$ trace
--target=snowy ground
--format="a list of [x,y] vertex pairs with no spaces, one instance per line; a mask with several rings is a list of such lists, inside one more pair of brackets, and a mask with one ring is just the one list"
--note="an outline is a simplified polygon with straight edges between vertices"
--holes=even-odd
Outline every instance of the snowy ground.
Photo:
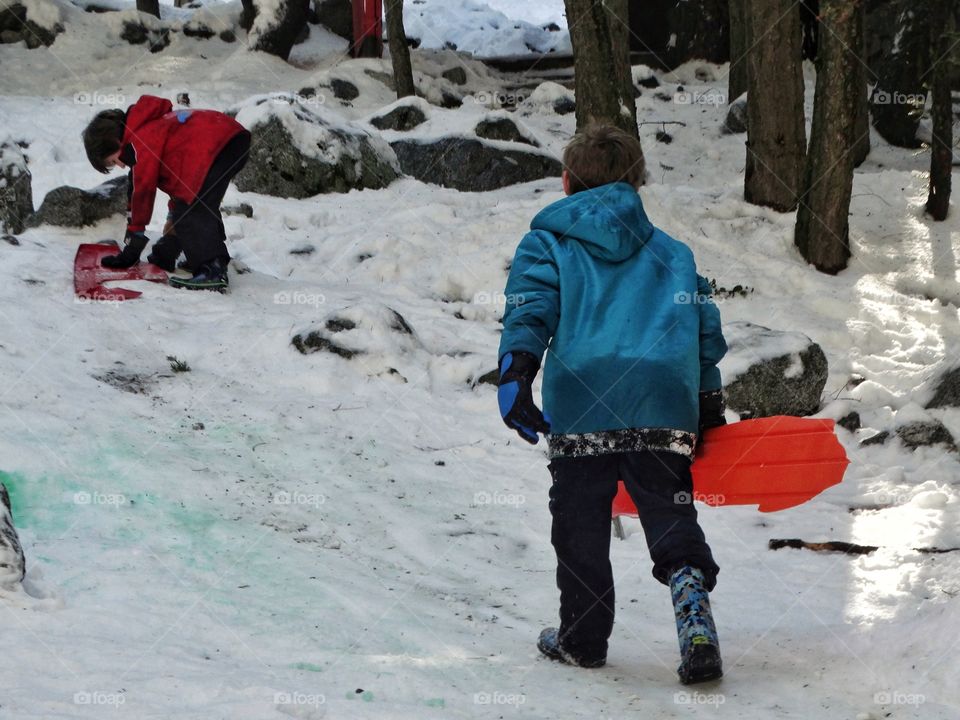
[[[763,516],[751,508],[702,508],[701,519],[723,571],[713,599],[728,673],[722,683],[689,691],[676,684],[676,641],[668,593],[649,576],[650,562],[636,521],[613,547],[619,607],[608,667],[590,672],[550,664],[534,651],[536,633],[557,618],[543,448],[524,445],[499,423],[493,387],[471,382],[494,367],[506,264],[533,213],[561,195],[556,179],[472,195],[402,179],[384,190],[286,200],[230,190],[226,203],[248,202],[255,216],[226,219],[232,254],[253,272],[232,276],[230,295],[195,294],[143,283],[144,298],[119,304],[77,303],[70,271],[76,245],[122,234],[120,217],[80,231],[46,227],[21,234],[19,247],[0,242],[0,458],[29,562],[25,590],[3,594],[0,715],[13,718],[227,718],[712,717],[815,720],[950,719],[957,718],[960,554],[924,555],[913,548],[960,546],[958,458],[938,447],[907,452],[896,442],[860,450],[857,440],[920,415],[934,381],[960,353],[957,223],[933,223],[923,215],[928,156],[880,144],[857,174],[851,218],[855,260],[839,277],[822,276],[804,265],[792,246],[793,219],[742,202],[743,136],[720,135],[724,106],[673,101],[677,84],[706,98],[725,88],[725,67],[691,65],[660,76],[666,101],[647,89],[637,103],[642,120],[677,120],[670,145],[655,141],[658,124],[641,127],[652,182],[642,193],[652,221],[692,245],[702,272],[726,287],[745,283],[754,293],[721,303],[723,318],[804,332],[822,345],[830,361],[826,416],[858,409],[866,426],[858,438],[839,430],[853,463],[844,482],[799,508]],[[195,106],[224,108],[256,93],[321,84],[333,76],[355,80],[363,92],[350,108],[330,100],[327,111],[363,119],[392,100],[362,73],[376,61],[342,61],[343,41],[318,32],[296,53],[294,67],[222,42],[179,39],[157,56],[106,38],[92,23],[103,16],[83,15],[48,51],[0,46],[0,128],[28,146],[36,202],[61,183],[90,187],[102,179],[87,165],[78,134],[96,110],[150,93],[188,89]],[[303,357],[289,344],[292,336],[335,315],[358,322],[349,339],[368,354],[349,361],[323,352]],[[530,105],[513,116],[555,153],[573,131],[573,120]],[[865,558],[765,548],[774,536],[881,545]],[[416,53],[418,70],[456,63],[452,54]],[[469,102],[448,120],[468,127],[485,109]],[[960,411],[934,412],[960,438]],[[414,336],[392,331],[390,308],[404,316]],[[475,92],[508,79],[470,75]],[[168,355],[188,362],[190,372],[173,373]],[[853,391],[845,387],[854,372],[868,379]],[[851,512],[850,507],[874,504],[889,509]]]

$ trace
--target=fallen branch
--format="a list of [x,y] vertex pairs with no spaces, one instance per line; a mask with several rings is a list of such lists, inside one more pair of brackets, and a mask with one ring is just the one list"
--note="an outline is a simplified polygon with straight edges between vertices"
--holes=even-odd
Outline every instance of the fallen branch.
[[805,548],[813,551],[822,552],[841,552],[853,555],[869,554],[877,550],[879,546],[865,546],[839,541],[830,541],[817,543],[813,543],[797,539],[771,539],[768,544],[769,549],[773,550],[777,550],[785,547],[797,549],[801,549]]

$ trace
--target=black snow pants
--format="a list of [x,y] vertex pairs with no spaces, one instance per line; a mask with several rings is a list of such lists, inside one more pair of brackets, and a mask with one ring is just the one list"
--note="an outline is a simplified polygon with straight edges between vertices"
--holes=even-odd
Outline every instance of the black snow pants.
[[173,233],[165,235],[154,245],[153,253],[173,263],[182,251],[185,255],[188,269],[193,273],[206,263],[217,258],[230,259],[225,243],[226,237],[220,207],[230,181],[247,163],[251,139],[250,132],[243,131],[232,138],[216,157],[209,170],[195,200],[190,204],[175,199],[172,213]]
[[612,569],[609,557],[611,534],[611,509],[620,478],[637,507],[653,564],[653,576],[662,583],[667,584],[672,570],[687,564],[703,570],[709,589],[714,587],[718,570],[697,519],[697,512],[692,501],[692,481],[689,458],[668,451],[641,451],[594,456],[554,458],[549,466],[553,482],[549,493],[552,518],[552,541],[558,560],[557,582],[560,592],[560,640],[565,650],[584,658],[605,658],[614,620],[615,596]]

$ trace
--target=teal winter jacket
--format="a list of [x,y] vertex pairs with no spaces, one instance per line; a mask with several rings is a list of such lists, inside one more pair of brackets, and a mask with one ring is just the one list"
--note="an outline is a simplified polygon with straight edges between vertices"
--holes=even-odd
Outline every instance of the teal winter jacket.
[[548,350],[543,369],[543,410],[551,423],[551,434],[576,434],[638,428],[662,428],[697,433],[700,393],[722,387],[717,364],[726,352],[719,312],[711,298],[709,283],[697,273],[691,249],[650,224],[637,191],[627,183],[614,183],[575,193],[550,205],[537,214],[515,253],[506,288],[507,303],[499,355],[525,350],[539,358]]

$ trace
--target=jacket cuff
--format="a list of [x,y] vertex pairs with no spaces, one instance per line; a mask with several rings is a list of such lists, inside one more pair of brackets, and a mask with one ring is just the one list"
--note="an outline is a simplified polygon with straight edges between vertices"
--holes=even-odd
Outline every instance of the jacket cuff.
[[718,390],[722,388],[722,378],[718,367],[714,365],[707,368],[702,369],[700,380],[700,392],[703,393]]

